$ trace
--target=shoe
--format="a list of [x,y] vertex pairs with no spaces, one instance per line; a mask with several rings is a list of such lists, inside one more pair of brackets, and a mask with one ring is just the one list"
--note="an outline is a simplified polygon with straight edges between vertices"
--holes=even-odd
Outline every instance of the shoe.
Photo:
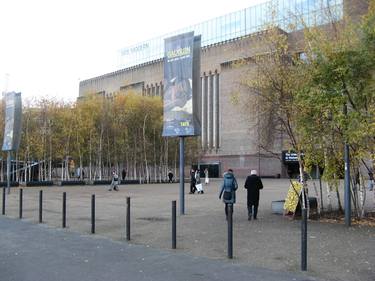
[[193,194],[193,192],[189,192],[189,194]]
[[257,220],[257,217],[254,217],[254,220]]
[[252,213],[248,214],[248,219],[250,222],[252,218],[252,214],[250,214]]
[[107,190],[110,191],[112,191],[112,189]]

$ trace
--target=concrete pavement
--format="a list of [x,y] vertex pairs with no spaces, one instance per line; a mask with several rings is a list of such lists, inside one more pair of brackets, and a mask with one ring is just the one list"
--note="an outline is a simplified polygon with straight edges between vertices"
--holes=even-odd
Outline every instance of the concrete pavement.
[[37,225],[22,221],[1,217],[0,222],[1,235],[0,244],[0,281],[7,281],[105,281],[126,280],[139,281],[150,280],[155,281],[234,280],[239,281],[243,280],[262,281],[312,281],[317,279],[302,275],[264,269],[231,263],[226,260],[211,259],[202,257],[196,257],[186,254],[154,249],[139,245],[132,245],[125,242],[116,242],[103,237],[91,235],[83,235],[73,232],[49,227],[45,225]]

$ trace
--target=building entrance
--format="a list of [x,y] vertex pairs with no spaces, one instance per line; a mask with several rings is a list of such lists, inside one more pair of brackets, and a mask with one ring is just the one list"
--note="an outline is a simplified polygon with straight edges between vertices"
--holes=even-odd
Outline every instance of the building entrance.
[[203,164],[199,164],[199,167],[198,166],[198,165],[192,165],[192,168],[195,170],[199,168],[200,171],[200,174],[201,178],[204,178],[204,171],[207,167],[208,171],[209,178],[219,178],[220,172],[220,163],[205,163]]

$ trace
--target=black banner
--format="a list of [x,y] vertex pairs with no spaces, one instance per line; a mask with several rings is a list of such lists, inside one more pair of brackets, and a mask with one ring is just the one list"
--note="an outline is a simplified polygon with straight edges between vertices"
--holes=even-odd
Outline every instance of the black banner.
[[[296,152],[287,150],[283,150],[282,153],[282,159],[284,163],[298,163],[298,154]],[[301,154],[301,158],[303,158],[304,154],[302,152]]]
[[5,100],[5,119],[4,136],[2,150],[5,151],[17,151],[19,147],[21,138],[22,114],[22,104],[21,93],[10,92],[4,94]]
[[164,117],[163,136],[192,136],[200,134],[200,127],[197,99],[195,97],[199,91],[199,70],[200,62],[199,58],[200,50],[200,36],[194,38],[194,32],[190,32],[165,39],[164,74]]

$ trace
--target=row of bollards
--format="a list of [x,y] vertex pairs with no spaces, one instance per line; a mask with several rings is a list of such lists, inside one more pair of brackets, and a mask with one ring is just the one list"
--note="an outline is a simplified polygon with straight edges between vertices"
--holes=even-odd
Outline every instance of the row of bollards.
[[6,198],[5,189],[5,185],[3,188],[2,203],[2,215],[5,215],[5,207],[6,201],[5,203]]
[[42,218],[43,206],[43,192],[41,189],[39,192],[39,223],[42,223],[43,222]]
[[[176,250],[176,201],[172,201],[172,248]],[[126,240],[130,241],[130,197],[126,197]],[[91,233],[95,235],[95,196],[94,193],[91,197]],[[62,228],[66,228],[66,210],[67,212],[66,203],[67,197],[65,192],[63,192],[62,209]],[[39,223],[43,223],[43,192],[41,189],[39,192]],[[23,190],[22,187],[19,191],[19,219],[23,219]],[[5,188],[3,188],[3,197],[2,214],[5,215]]]
[[127,205],[126,210],[126,240],[129,241],[130,241],[130,197],[127,197],[126,200],[126,207]]
[[[227,252],[227,257],[232,260],[233,256],[233,205],[228,203],[227,232],[228,245]],[[303,209],[302,232],[303,233],[302,238],[302,270],[305,271],[307,267],[307,242],[307,222],[306,218],[307,216],[306,211],[307,210]],[[176,201],[172,201],[172,249],[176,249],[177,245],[177,226],[176,222],[177,218],[176,213]],[[130,242],[130,197],[126,197],[126,240]],[[95,196],[94,193],[91,197],[91,233],[95,235]],[[67,200],[66,192],[63,192],[62,211],[62,228],[66,228],[66,198]],[[43,223],[43,192],[41,189],[39,192],[39,223]],[[19,191],[19,218],[22,219],[23,215],[23,191],[22,187]],[[3,199],[2,214],[5,215],[5,188],[3,188]]]
[[93,194],[91,198],[91,233],[94,234],[95,234],[95,195]]
[[228,225],[228,235],[227,233],[228,241],[228,248],[227,252],[228,254],[228,258],[231,259],[233,258],[233,204],[228,204],[228,215],[227,219]]
[[22,219],[23,213],[23,189],[20,189],[19,192],[20,192],[19,197],[19,218]]
[[63,192],[63,197],[62,212],[62,228],[66,228],[66,192]]

